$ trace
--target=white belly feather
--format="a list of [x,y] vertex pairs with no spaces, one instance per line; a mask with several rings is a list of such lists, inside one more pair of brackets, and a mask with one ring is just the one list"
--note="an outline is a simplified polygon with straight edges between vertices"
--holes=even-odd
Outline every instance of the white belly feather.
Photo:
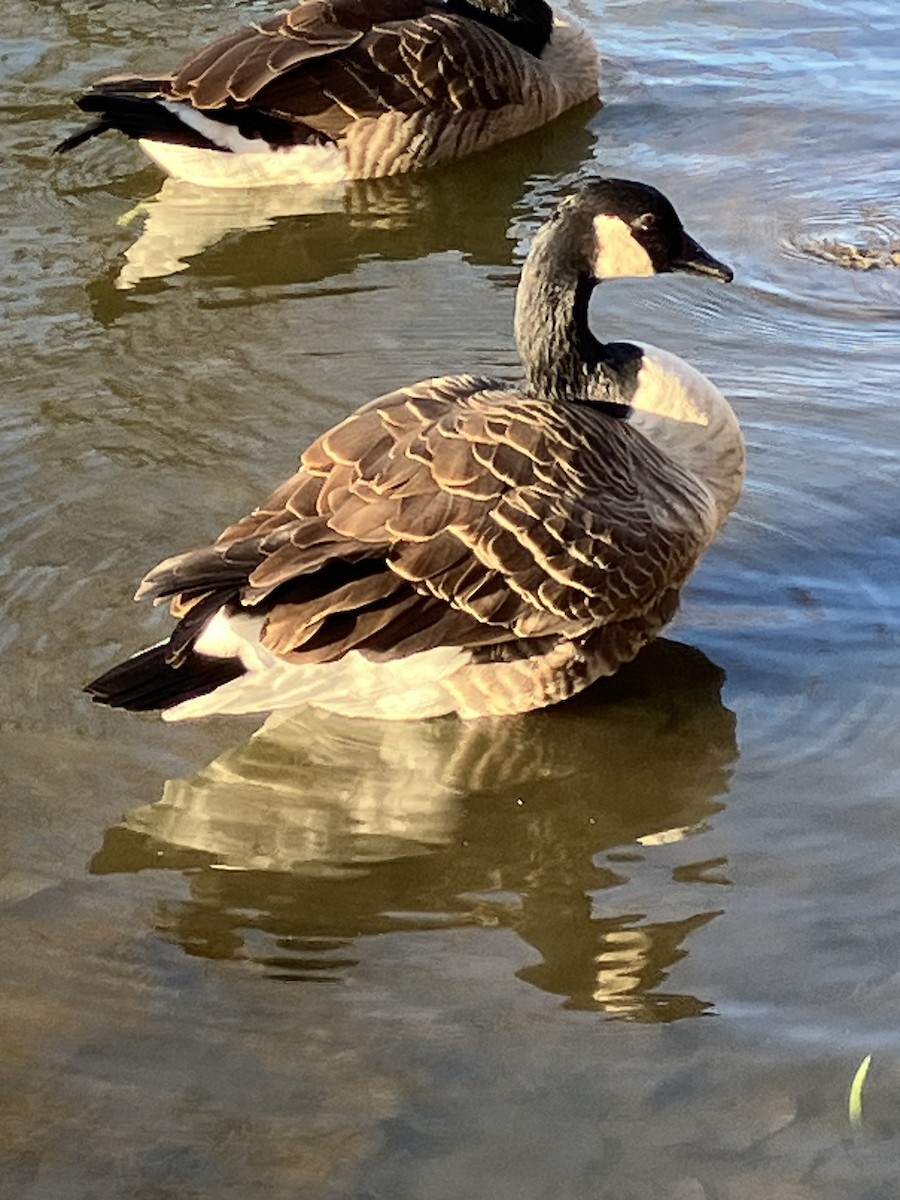
[[[307,185],[332,184],[349,179],[344,153],[335,146],[296,146],[274,151],[263,139],[246,139],[229,127],[227,132],[247,145],[244,149],[212,150],[141,138],[139,144],[148,157],[170,176],[202,186],[224,188],[262,187],[276,185]],[[192,116],[201,118],[221,131],[224,127],[193,112]]]
[[457,703],[443,683],[470,660],[470,652],[456,647],[440,647],[389,662],[373,662],[358,651],[352,651],[335,663],[298,665],[277,657],[258,642],[264,618],[243,614],[227,617],[221,611],[212,618],[194,645],[197,652],[214,657],[239,657],[247,673],[208,693],[185,701],[161,712],[164,720],[173,721],[215,714],[244,714],[294,708],[308,703],[339,715],[405,720],[438,716],[454,711]]

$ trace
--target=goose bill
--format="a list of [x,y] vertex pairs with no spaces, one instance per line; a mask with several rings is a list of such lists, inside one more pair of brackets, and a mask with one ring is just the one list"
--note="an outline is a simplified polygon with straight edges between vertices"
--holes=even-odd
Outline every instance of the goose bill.
[[734,275],[733,271],[725,264],[713,257],[695,240],[685,233],[681,254],[671,263],[671,269],[696,274],[709,276],[727,282],[732,282]]

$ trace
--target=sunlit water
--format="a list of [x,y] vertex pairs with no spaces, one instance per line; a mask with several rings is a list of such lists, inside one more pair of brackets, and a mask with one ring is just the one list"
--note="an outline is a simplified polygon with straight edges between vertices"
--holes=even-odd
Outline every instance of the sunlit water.
[[[0,843],[0,1193],[23,1198],[282,1198],[723,1200],[894,1197],[900,1159],[900,933],[897,715],[900,272],[890,257],[900,235],[900,17],[886,0],[579,4],[606,54],[605,108],[575,113],[535,136],[446,170],[299,203],[294,195],[227,201],[161,183],[137,150],[107,136],[62,159],[48,151],[79,120],[69,97],[100,74],[163,67],[200,40],[268,10],[263,4],[9,0],[1,39],[3,384],[0,456],[3,833]],[[692,233],[737,270],[731,287],[680,277],[603,286],[592,311],[598,332],[664,344],[704,368],[733,400],[749,437],[749,478],[742,506],[694,579],[671,635],[615,680],[561,709],[494,726],[436,722],[401,728],[302,714],[260,732],[243,719],[179,727],[91,707],[79,684],[164,628],[164,615],[130,604],[135,580],[160,557],[209,537],[256,501],[315,433],[379,391],[438,372],[515,372],[510,326],[516,272],[536,223],[571,182],[595,169],[646,179],[672,196]],[[847,1089],[863,1055],[874,1054],[859,1131],[847,1122]]]

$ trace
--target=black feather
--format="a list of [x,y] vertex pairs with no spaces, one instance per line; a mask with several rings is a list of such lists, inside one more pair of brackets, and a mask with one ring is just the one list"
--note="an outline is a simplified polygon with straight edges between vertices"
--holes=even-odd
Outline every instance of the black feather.
[[58,153],[64,153],[92,137],[113,128],[134,139],[149,139],[206,149],[218,148],[210,139],[190,128],[175,115],[163,107],[152,97],[90,91],[80,98],[77,103],[84,112],[99,114],[99,118],[89,126],[59,143],[54,150]]
[[53,153],[65,153],[75,148],[94,137],[105,132],[111,128],[103,118],[99,118],[58,143],[54,148]]
[[140,652],[114,667],[83,688],[95,702],[133,711],[149,711],[169,708],[180,702],[205,694],[246,673],[241,660],[216,658],[188,650],[181,655],[178,665],[170,661],[171,649],[168,641]]
[[[113,92],[100,84],[76,101],[83,112],[99,114],[97,120],[59,143],[54,152],[63,153],[110,129],[115,129],[133,139],[147,139],[202,149],[223,150],[223,146],[189,126],[175,114],[160,103],[160,97],[152,95],[134,95],[128,87]],[[331,139],[296,120],[288,120],[253,107],[239,108],[223,108],[196,111],[227,128],[234,127],[245,138],[262,140],[275,149],[301,144],[329,144]]]

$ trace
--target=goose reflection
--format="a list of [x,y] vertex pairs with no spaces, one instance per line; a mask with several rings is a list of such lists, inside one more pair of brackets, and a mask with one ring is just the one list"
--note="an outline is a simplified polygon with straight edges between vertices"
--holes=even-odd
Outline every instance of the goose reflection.
[[[168,178],[154,197],[141,202],[119,219],[119,224],[138,231],[112,284],[119,292],[187,270],[193,260],[230,235],[249,235],[246,248],[229,236],[228,272],[252,272],[252,283],[313,282],[353,270],[362,258],[382,254],[394,261],[456,248],[473,262],[492,265],[509,263],[512,249],[507,234],[510,212],[519,204],[525,212],[546,211],[570,188],[574,173],[590,158],[595,136],[585,118],[595,107],[588,104],[555,122],[552,133],[542,129],[494,151],[488,174],[480,156],[416,175],[298,189],[293,187],[219,191]],[[123,305],[108,294],[109,282],[105,279],[93,287],[99,317],[114,315]],[[217,275],[223,266],[213,258],[203,269]],[[482,213],[473,218],[472,195],[479,195]],[[304,221],[279,221],[292,216]]]
[[[196,956],[253,960],[279,979],[337,981],[351,973],[364,938],[385,932],[466,926],[511,928],[531,949],[518,977],[578,1009],[595,1009],[622,1020],[665,1021],[708,1011],[709,1001],[661,991],[670,967],[686,955],[685,941],[720,911],[707,905],[708,883],[722,883],[722,861],[697,862],[660,872],[657,848],[702,833],[721,806],[737,753],[734,716],[720,701],[724,673],[696,649],[658,640],[628,666],[564,706],[505,720],[464,723],[449,719],[400,724],[345,719],[309,710],[266,726],[189,779],[168,781],[159,802],[135,809],[107,834],[90,867],[94,873],[166,869],[185,872],[191,898],[165,901],[156,913],[159,932]],[[617,893],[641,901],[616,904]]]

